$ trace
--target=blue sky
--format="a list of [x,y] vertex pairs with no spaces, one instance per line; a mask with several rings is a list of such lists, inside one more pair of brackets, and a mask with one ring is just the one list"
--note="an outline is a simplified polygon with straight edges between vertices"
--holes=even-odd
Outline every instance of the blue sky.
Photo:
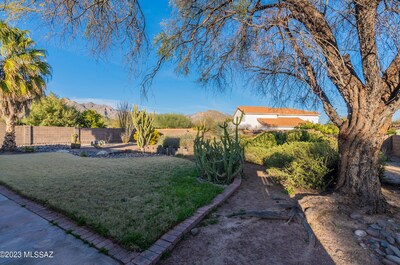
[[[173,112],[187,114],[213,109],[226,113],[232,114],[238,105],[275,106],[271,98],[255,94],[250,88],[237,88],[229,89],[224,93],[217,93],[209,89],[205,89],[200,85],[196,83],[194,77],[179,77],[175,74],[173,65],[165,65],[162,70],[156,77],[146,100],[141,97],[138,85],[140,78],[129,73],[121,58],[119,50],[111,51],[105,58],[98,60],[91,56],[84,47],[84,43],[80,39],[68,43],[51,40],[45,37],[47,33],[36,26],[25,22],[21,27],[31,30],[31,34],[38,44],[38,47],[46,49],[48,53],[48,61],[53,69],[53,75],[48,84],[48,92],[53,92],[62,97],[66,97],[81,102],[91,102],[106,104],[116,107],[117,103],[121,101],[127,101],[159,113]],[[153,1],[141,1],[145,15],[147,26],[146,30],[151,41],[160,30],[160,22],[168,17],[170,11],[167,0],[157,1],[157,7]],[[321,122],[325,123],[328,119],[320,107],[321,117]],[[299,107],[286,104],[278,107]],[[152,56],[147,60],[154,61],[156,57]],[[340,114],[344,115],[344,109],[339,109]]]

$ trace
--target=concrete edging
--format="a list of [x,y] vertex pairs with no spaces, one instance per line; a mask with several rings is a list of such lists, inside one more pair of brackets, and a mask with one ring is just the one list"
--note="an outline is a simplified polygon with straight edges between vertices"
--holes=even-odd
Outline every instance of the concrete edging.
[[5,186],[0,185],[0,193],[15,202],[26,208],[30,211],[40,216],[54,225],[56,225],[77,238],[87,242],[100,251],[104,250],[108,255],[124,264],[133,265],[143,265],[154,264],[159,261],[162,255],[168,251],[172,250],[175,245],[179,242],[184,235],[192,229],[207,215],[232,195],[241,185],[241,178],[237,177],[229,186],[225,188],[223,192],[215,197],[211,203],[198,209],[193,216],[191,216],[168,231],[149,248],[141,253],[127,250],[110,240],[93,232],[87,228],[77,225],[74,221],[63,215],[47,208],[33,201],[23,197]]

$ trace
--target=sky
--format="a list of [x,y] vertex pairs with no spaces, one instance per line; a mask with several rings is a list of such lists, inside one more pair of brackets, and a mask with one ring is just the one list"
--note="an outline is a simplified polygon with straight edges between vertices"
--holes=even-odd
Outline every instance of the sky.
[[[77,40],[65,42],[50,40],[42,30],[32,23],[26,23],[18,26],[30,30],[32,38],[37,42],[37,47],[46,49],[48,53],[48,61],[54,71],[52,77],[48,84],[48,92],[53,92],[61,97],[67,97],[80,103],[89,101],[100,104],[106,104],[116,108],[119,102],[126,101],[156,113],[166,113],[170,112],[188,114],[211,109],[220,111],[224,113],[233,114],[237,106],[243,105],[279,107],[299,107],[289,104],[277,105],[270,97],[257,94],[250,88],[240,87],[229,89],[223,93],[218,93],[210,89],[206,89],[196,82],[195,76],[182,77],[176,75],[172,64],[166,64],[155,78],[146,99],[141,96],[138,84],[142,77],[130,74],[123,61],[119,50],[111,50],[105,58],[97,59],[90,55],[82,40]],[[161,31],[160,22],[169,17],[170,11],[167,0],[159,0],[156,5],[151,1],[140,1],[146,18],[146,29],[149,39],[153,40],[154,36]],[[320,122],[325,124],[328,120],[321,107],[307,110],[318,110],[321,114]],[[345,114],[345,107],[337,110],[341,116]],[[155,55],[151,55],[148,61],[156,61]]]

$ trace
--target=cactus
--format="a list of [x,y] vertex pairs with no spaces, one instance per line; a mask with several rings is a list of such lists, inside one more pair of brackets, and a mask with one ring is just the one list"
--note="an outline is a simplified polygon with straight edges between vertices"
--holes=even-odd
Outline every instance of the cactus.
[[231,183],[236,176],[243,173],[244,155],[244,149],[240,144],[238,127],[242,119],[243,115],[232,122],[235,130],[234,136],[231,136],[229,132],[229,126],[228,121],[219,126],[222,128],[223,132],[219,139],[215,138],[213,140],[209,139],[205,139],[205,134],[208,130],[203,126],[197,128],[197,134],[194,143],[194,151],[196,166],[201,177],[209,181],[221,184],[226,184]]
[[153,137],[154,131],[154,116],[146,112],[145,110],[139,111],[138,107],[139,106],[135,105],[132,110],[131,115],[131,121],[132,119],[133,126],[137,134],[137,145],[144,151],[146,150],[145,149],[150,143]]

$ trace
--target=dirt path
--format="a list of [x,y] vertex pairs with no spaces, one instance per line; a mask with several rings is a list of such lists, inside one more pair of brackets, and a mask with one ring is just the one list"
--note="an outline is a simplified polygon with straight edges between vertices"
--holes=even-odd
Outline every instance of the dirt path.
[[315,248],[309,247],[307,233],[302,225],[294,222],[287,224],[281,220],[262,220],[255,218],[248,218],[226,217],[231,213],[243,210],[265,210],[272,209],[278,204],[294,202],[288,196],[284,194],[282,188],[263,177],[263,167],[247,164],[245,170],[246,178],[243,179],[241,188],[199,226],[199,233],[195,235],[189,235],[176,246],[169,257],[159,262],[164,265],[191,264],[253,264],[323,264],[327,265],[334,264],[332,260],[320,243],[318,242]]

